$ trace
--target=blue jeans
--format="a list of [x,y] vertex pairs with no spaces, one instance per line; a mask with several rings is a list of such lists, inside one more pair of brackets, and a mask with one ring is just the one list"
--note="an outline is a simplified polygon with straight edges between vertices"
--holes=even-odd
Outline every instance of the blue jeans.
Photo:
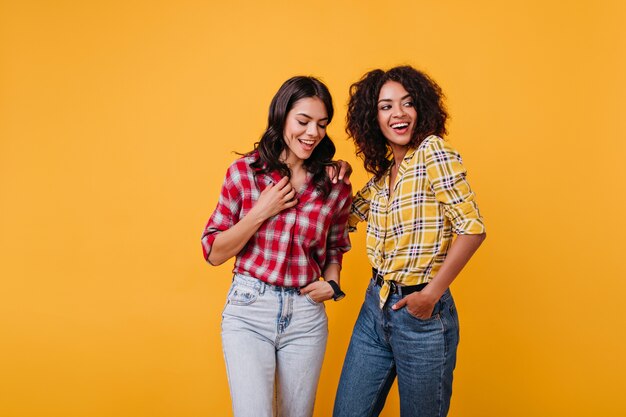
[[284,416],[310,417],[313,413],[314,402],[328,335],[327,317],[323,303],[316,303],[307,296],[299,295],[296,289],[272,286],[254,278],[235,274],[222,317],[222,341],[234,414],[237,417],[263,417]]
[[444,417],[448,412],[452,390],[452,378],[456,360],[456,353],[459,337],[458,319],[453,299],[448,289],[435,305],[432,317],[426,320],[419,319],[411,315],[405,307],[394,312],[390,307],[402,298],[396,294],[390,295],[383,309],[379,308],[379,288],[372,279],[367,290],[365,299],[355,325],[344,363],[334,405],[333,417],[367,417],[378,416],[382,411],[387,395],[397,375],[400,398],[401,417]]

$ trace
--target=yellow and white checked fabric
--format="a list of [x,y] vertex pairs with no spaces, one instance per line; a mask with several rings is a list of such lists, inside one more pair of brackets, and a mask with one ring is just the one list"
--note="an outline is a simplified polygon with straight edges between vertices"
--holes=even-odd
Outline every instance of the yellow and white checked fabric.
[[[466,172],[459,154],[438,136],[429,136],[415,149],[409,150],[399,168],[395,183],[393,197],[389,200],[389,171],[377,182],[373,177],[354,197],[348,222],[352,232],[359,221],[367,221],[366,240],[367,254],[371,264],[387,281],[392,280],[403,285],[415,285],[428,282],[434,277],[444,261],[455,234],[481,234],[485,232],[484,224],[475,200],[475,196],[466,179]],[[380,292],[380,307],[384,306],[389,293],[389,286],[386,281]]]

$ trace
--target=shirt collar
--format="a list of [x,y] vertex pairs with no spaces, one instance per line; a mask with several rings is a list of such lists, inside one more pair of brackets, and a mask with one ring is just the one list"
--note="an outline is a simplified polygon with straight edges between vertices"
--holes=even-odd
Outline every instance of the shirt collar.
[[405,160],[403,161],[408,161],[412,158],[415,153],[417,149],[418,148],[409,148],[406,153],[403,159]]
[[[307,171],[307,181],[305,187],[301,190],[297,190],[299,203],[307,201],[318,197],[320,193],[312,182],[312,175]],[[272,171],[263,173],[259,172],[266,166],[264,163],[263,168],[252,168],[254,171],[254,175],[258,178],[262,178],[262,181],[265,187],[271,183],[276,185],[282,178],[281,174],[277,171]],[[251,162],[259,159],[259,153],[255,150],[250,154],[251,158]]]

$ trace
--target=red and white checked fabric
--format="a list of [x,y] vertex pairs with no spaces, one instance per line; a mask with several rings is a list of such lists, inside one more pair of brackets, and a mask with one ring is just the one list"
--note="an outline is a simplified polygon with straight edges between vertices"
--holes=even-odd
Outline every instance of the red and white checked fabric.
[[[273,285],[289,287],[302,287],[318,279],[327,265],[333,263],[341,264],[343,255],[350,247],[347,224],[351,203],[351,187],[340,182],[332,185],[331,191],[326,198],[308,181],[297,196],[298,204],[266,220],[236,257],[233,272],[253,277]],[[211,216],[202,235],[202,243],[204,256],[207,261],[214,241],[217,235],[233,226],[247,214],[256,202],[261,192],[271,183],[277,183],[282,178],[278,172],[263,174],[249,166],[257,157],[257,152],[237,160],[228,168],[216,209]]]

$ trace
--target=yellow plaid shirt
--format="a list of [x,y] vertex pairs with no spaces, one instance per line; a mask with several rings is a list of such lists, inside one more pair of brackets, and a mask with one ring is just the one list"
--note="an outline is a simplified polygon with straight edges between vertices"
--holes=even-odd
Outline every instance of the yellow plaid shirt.
[[[389,199],[389,170],[378,182],[373,178],[354,197],[348,222],[350,230],[354,231],[358,222],[367,221],[366,241],[368,257],[372,266],[383,276],[385,281],[392,280],[402,285],[415,285],[428,282],[436,275],[444,260],[453,239],[453,234],[483,234],[485,229],[474,195],[466,179],[466,172],[459,154],[438,136],[428,136],[418,148],[407,151],[396,177],[392,199]],[[380,307],[384,305],[389,293],[389,286],[386,281],[380,291]]]

